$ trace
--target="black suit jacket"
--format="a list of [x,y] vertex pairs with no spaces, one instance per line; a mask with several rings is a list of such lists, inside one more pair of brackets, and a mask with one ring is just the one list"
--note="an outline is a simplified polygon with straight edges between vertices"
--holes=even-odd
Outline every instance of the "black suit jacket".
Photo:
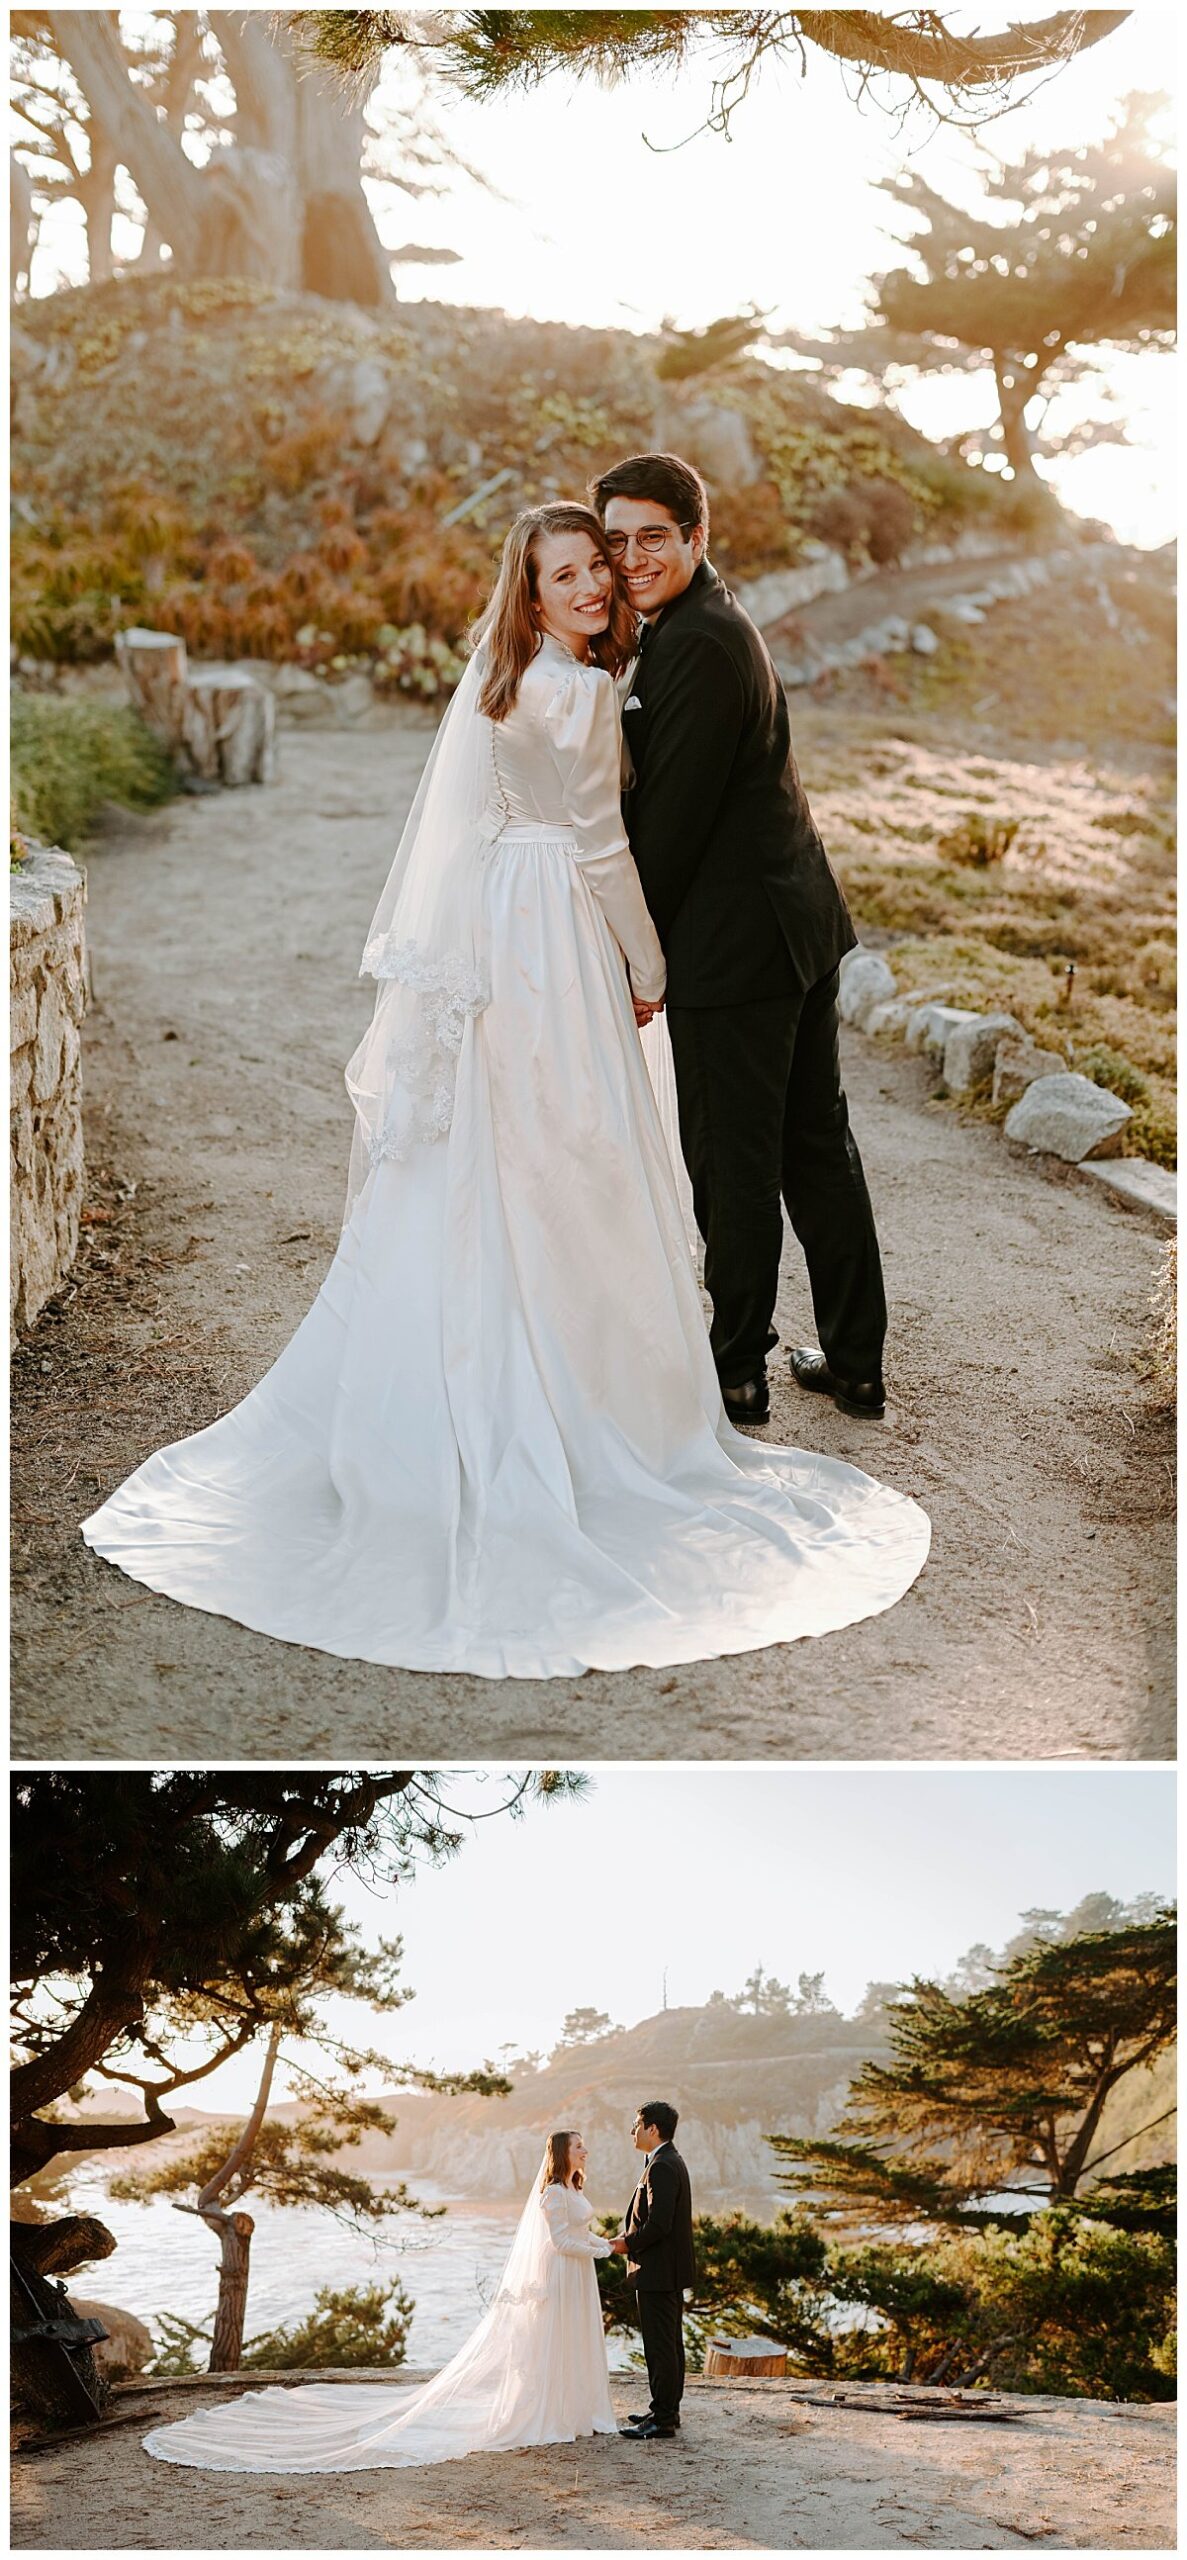
[[668,1000],[672,1005],[717,1006],[802,994],[834,969],[858,938],[810,811],[792,751],[786,697],[760,633],[705,560],[685,591],[662,611],[646,638],[623,718],[635,774],[624,803],[627,829],[644,890],[668,962]]
[[637,2291],[682,2291],[695,2283],[691,2190],[689,2175],[682,2157],[669,2142],[649,2155],[640,2187],[630,2205],[624,2227],[628,2244],[626,2282]]

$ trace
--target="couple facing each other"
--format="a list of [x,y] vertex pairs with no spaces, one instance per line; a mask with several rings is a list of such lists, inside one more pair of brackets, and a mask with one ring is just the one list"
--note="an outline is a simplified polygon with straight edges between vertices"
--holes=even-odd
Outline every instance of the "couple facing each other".
[[[230,1415],[148,1459],[83,1526],[95,1551],[173,1599],[329,1653],[418,1669],[532,1677],[689,1662],[830,1631],[893,1606],[923,1567],[930,1526],[915,1503],[838,1459],[745,1436],[768,1416],[767,1373],[785,1206],[806,1259],[821,1349],[792,1354],[794,1376],[855,1414],[880,1412],[886,1312],[874,1219],[839,1077],[837,966],[856,938],[797,775],[784,694],[760,635],[709,565],[707,492],[691,465],[663,453],[621,462],[596,482],[593,506],[548,504],[513,524],[465,674],[438,731],[366,944],[361,973],[379,981],[373,1018],[346,1071],[355,1122],[344,1232],[318,1299],[266,1377]],[[684,1204],[689,1184],[713,1314],[708,1337]]]
[[[423,2388],[394,2390],[382,2385],[275,2387],[211,2407],[146,2437],[146,2451],[163,2460],[212,2470],[307,2473],[410,2466],[615,2432],[635,2441],[671,2438],[679,2429],[684,2380],[683,2303],[695,2280],[689,2173],[674,2143],[678,2112],[664,2101],[640,2106],[631,2132],[646,2161],[619,2234],[611,2241],[599,2236],[584,2188],[586,2146],[576,2130],[552,2134],[493,2300],[484,2317],[451,2362]],[[626,2281],[636,2292],[650,2394],[649,2407],[620,2430],[610,2400],[607,2355],[594,2260],[616,2252],[626,2256]]]

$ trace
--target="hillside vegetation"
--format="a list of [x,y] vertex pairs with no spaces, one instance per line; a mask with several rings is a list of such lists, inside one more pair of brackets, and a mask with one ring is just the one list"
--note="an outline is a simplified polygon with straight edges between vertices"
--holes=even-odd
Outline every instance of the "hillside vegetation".
[[741,578],[792,563],[815,535],[875,561],[894,560],[911,541],[992,520],[1005,534],[1027,528],[1031,503],[984,473],[949,459],[889,412],[847,409],[807,378],[743,357],[706,385],[658,380],[659,342],[622,331],[579,329],[427,303],[403,307],[397,319],[240,280],[186,284],[162,275],[73,289],[23,306],[14,332],[15,638],[26,657],[68,663],[106,654],[119,627],[144,618],[180,631],[199,655],[297,658],[314,667],[367,658],[416,690],[431,691],[452,669],[430,651],[457,643],[481,599],[505,526],[521,504],[583,492],[590,475],[626,449],[675,443],[703,462],[715,496],[714,551],[726,573]]
[[982,625],[963,628],[936,619],[942,643],[934,658],[896,657],[792,696],[796,743],[818,818],[862,934],[886,945],[901,988],[945,989],[954,1004],[1012,1012],[1037,1039],[1132,1105],[1127,1150],[1175,1164],[1176,836],[1174,745],[1175,602],[1172,560],[1118,550],[1116,566],[1075,575],[1024,600],[997,605]]

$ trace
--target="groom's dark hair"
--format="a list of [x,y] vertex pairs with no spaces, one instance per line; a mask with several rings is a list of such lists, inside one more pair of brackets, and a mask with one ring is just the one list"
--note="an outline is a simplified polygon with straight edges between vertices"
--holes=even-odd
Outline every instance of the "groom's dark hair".
[[665,2143],[673,2139],[679,2120],[677,2110],[666,2102],[649,2102],[640,2106],[638,2112],[641,2125],[655,2129]]
[[604,520],[608,501],[615,496],[653,500],[664,507],[687,534],[698,526],[709,532],[709,502],[705,485],[697,469],[678,456],[661,452],[632,456],[615,465],[590,484],[590,497],[599,517]]

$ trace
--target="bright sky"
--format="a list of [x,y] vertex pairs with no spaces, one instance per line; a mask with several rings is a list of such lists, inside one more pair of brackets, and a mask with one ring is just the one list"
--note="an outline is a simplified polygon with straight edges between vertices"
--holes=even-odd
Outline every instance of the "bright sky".
[[[1174,1780],[1168,1772],[1116,1765],[1057,1769],[599,1768],[584,1800],[532,1806],[522,1821],[481,1821],[456,1859],[389,1899],[347,1882],[340,1898],[368,1938],[404,1936],[404,1978],[418,1996],[392,2021],[353,2011],[348,2031],[359,2041],[440,2068],[473,2066],[508,2042],[524,2050],[550,2049],[570,2008],[589,2004],[628,2026],[661,2008],[666,1968],[669,2005],[690,2005],[739,1988],[757,1962],[785,1981],[823,1968],[830,1997],[850,2012],[869,1981],[948,1971],[973,1942],[1002,1946],[1025,1907],[1071,1908],[1088,1891],[1172,1894],[1174,1886]],[[248,2098],[259,2062],[241,2060],[193,2092],[194,2103],[239,2105]],[[494,1786],[460,1779],[451,1800],[465,1809],[494,1801]]]
[[[666,317],[691,328],[753,304],[771,313],[770,328],[808,331],[859,324],[867,276],[896,262],[894,204],[874,183],[910,163],[942,192],[973,206],[988,153],[1001,160],[1105,133],[1121,100],[1133,91],[1177,93],[1176,12],[1138,7],[1119,31],[1036,88],[1026,102],[973,136],[938,128],[920,112],[903,128],[879,106],[854,103],[852,76],[814,50],[804,79],[793,59],[767,66],[733,119],[732,139],[697,132],[709,103],[712,57],[699,55],[677,78],[638,77],[613,90],[556,76],[529,96],[489,105],[450,104],[443,121],[452,143],[511,200],[502,206],[462,181],[448,198],[409,206],[389,195],[379,212],[385,239],[451,247],[464,254],[458,267],[401,270],[402,294],[495,306],[536,318],[651,330]],[[1104,372],[1129,425],[1130,450],[1106,446],[1056,468],[1059,492],[1074,510],[1110,521],[1123,539],[1157,546],[1175,532],[1174,358],[1109,358]],[[914,424],[936,437],[988,422],[996,414],[992,382],[964,376],[918,384],[901,402]],[[1050,422],[1062,428],[1101,410],[1101,385],[1095,381],[1065,393]],[[983,31],[1047,12],[1043,5],[948,15]]]
[[[734,119],[733,140],[697,132],[708,106],[712,62],[699,56],[677,79],[635,79],[611,91],[557,77],[529,96],[484,106],[449,100],[440,115],[456,150],[483,169],[506,203],[460,178],[446,197],[413,202],[385,187],[374,194],[384,240],[451,247],[462,254],[458,266],[400,270],[401,293],[504,308],[517,315],[649,330],[666,317],[693,327],[754,302],[770,312],[773,329],[848,326],[860,319],[864,279],[895,260],[892,205],[874,183],[910,160],[940,189],[976,202],[985,152],[1012,159],[1031,146],[1103,135],[1120,100],[1132,91],[1176,91],[1176,12],[1139,6],[1120,30],[1037,87],[1028,100],[974,137],[936,128],[918,112],[904,130],[878,106],[853,102],[851,75],[814,50],[804,80],[794,60],[767,67]],[[1109,360],[1105,377],[1129,425],[1131,448],[1103,447],[1055,469],[1059,491],[1074,510],[1110,521],[1122,538],[1156,546],[1175,531],[1173,358],[1156,355]],[[992,386],[963,377],[917,385],[902,405],[924,432],[944,436],[992,416]],[[66,207],[46,230],[35,269],[36,291],[82,276],[75,208]],[[1057,423],[1100,412],[1099,382],[1064,394]],[[984,30],[1048,9],[1013,1],[1009,11],[949,13]],[[401,76],[393,66],[376,93],[375,113]]]

